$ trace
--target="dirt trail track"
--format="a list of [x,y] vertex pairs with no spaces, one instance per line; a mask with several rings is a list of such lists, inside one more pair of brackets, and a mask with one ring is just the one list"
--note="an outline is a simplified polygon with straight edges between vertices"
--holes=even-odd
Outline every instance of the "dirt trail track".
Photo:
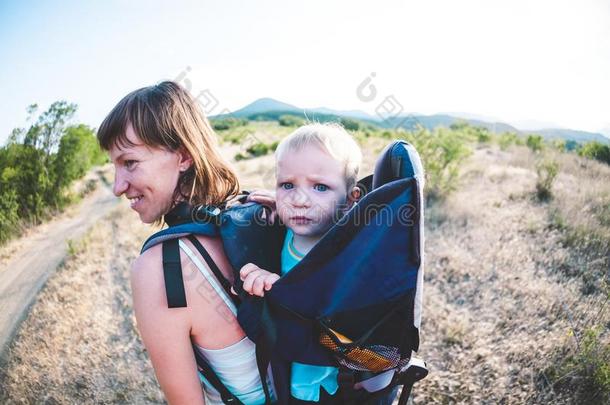
[[54,221],[47,226],[44,231],[34,236],[14,252],[0,270],[0,361],[4,353],[19,325],[26,315],[38,292],[52,273],[61,263],[66,256],[69,240],[78,240],[99,219],[110,212],[112,208],[116,207],[120,200],[114,196],[109,188],[104,182],[100,181],[97,189],[81,202],[73,214]]

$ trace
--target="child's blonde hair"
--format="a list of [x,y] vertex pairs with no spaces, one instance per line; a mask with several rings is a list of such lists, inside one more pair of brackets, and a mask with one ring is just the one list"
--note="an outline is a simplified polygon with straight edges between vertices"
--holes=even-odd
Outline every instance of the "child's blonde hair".
[[293,132],[281,141],[276,150],[275,154],[277,162],[285,151],[298,151],[308,145],[317,145],[323,149],[344,166],[345,179],[348,190],[356,184],[358,174],[362,159],[362,153],[359,146],[353,138],[340,124],[334,123],[312,123],[300,127]]

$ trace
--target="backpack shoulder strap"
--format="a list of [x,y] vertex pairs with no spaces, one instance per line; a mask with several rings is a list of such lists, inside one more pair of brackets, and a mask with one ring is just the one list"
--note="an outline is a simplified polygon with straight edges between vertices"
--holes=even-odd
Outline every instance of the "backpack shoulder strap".
[[193,245],[204,259],[209,268],[212,272],[227,294],[235,304],[237,306],[239,305],[239,301],[238,297],[231,292],[231,284],[224,275],[221,271],[208,252],[195,236],[191,234],[186,237]]
[[163,269],[166,293],[168,305],[169,308],[175,308],[186,307],[187,305],[181,266],[178,239],[170,239],[162,242],[162,251]]
[[175,239],[186,236],[190,234],[210,236],[219,236],[219,229],[216,224],[207,222],[191,222],[178,225],[172,226],[155,233],[148,238],[143,245],[140,254],[152,247],[166,240]]

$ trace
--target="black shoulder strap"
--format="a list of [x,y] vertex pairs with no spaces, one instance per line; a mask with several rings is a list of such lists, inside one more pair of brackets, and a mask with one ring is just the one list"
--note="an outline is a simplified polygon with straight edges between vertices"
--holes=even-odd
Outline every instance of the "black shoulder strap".
[[236,305],[240,304],[239,303],[239,298],[231,292],[231,284],[226,278],[217,265],[213,260],[207,251],[195,236],[191,234],[187,236],[188,239],[194,246],[201,255],[223,288],[231,298]]
[[178,239],[172,239],[162,242],[162,256],[164,277],[167,300],[169,308],[178,308],[187,306],[186,297],[184,287],[180,257]]

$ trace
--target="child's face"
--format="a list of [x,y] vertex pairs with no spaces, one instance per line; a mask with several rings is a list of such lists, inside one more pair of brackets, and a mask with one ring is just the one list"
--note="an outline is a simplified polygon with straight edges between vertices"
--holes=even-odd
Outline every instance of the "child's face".
[[348,193],[343,166],[319,146],[315,145],[307,145],[298,151],[286,150],[281,156],[276,165],[277,185],[276,189],[277,207],[277,212],[283,223],[297,235],[311,237],[321,237],[333,224],[348,207]]

